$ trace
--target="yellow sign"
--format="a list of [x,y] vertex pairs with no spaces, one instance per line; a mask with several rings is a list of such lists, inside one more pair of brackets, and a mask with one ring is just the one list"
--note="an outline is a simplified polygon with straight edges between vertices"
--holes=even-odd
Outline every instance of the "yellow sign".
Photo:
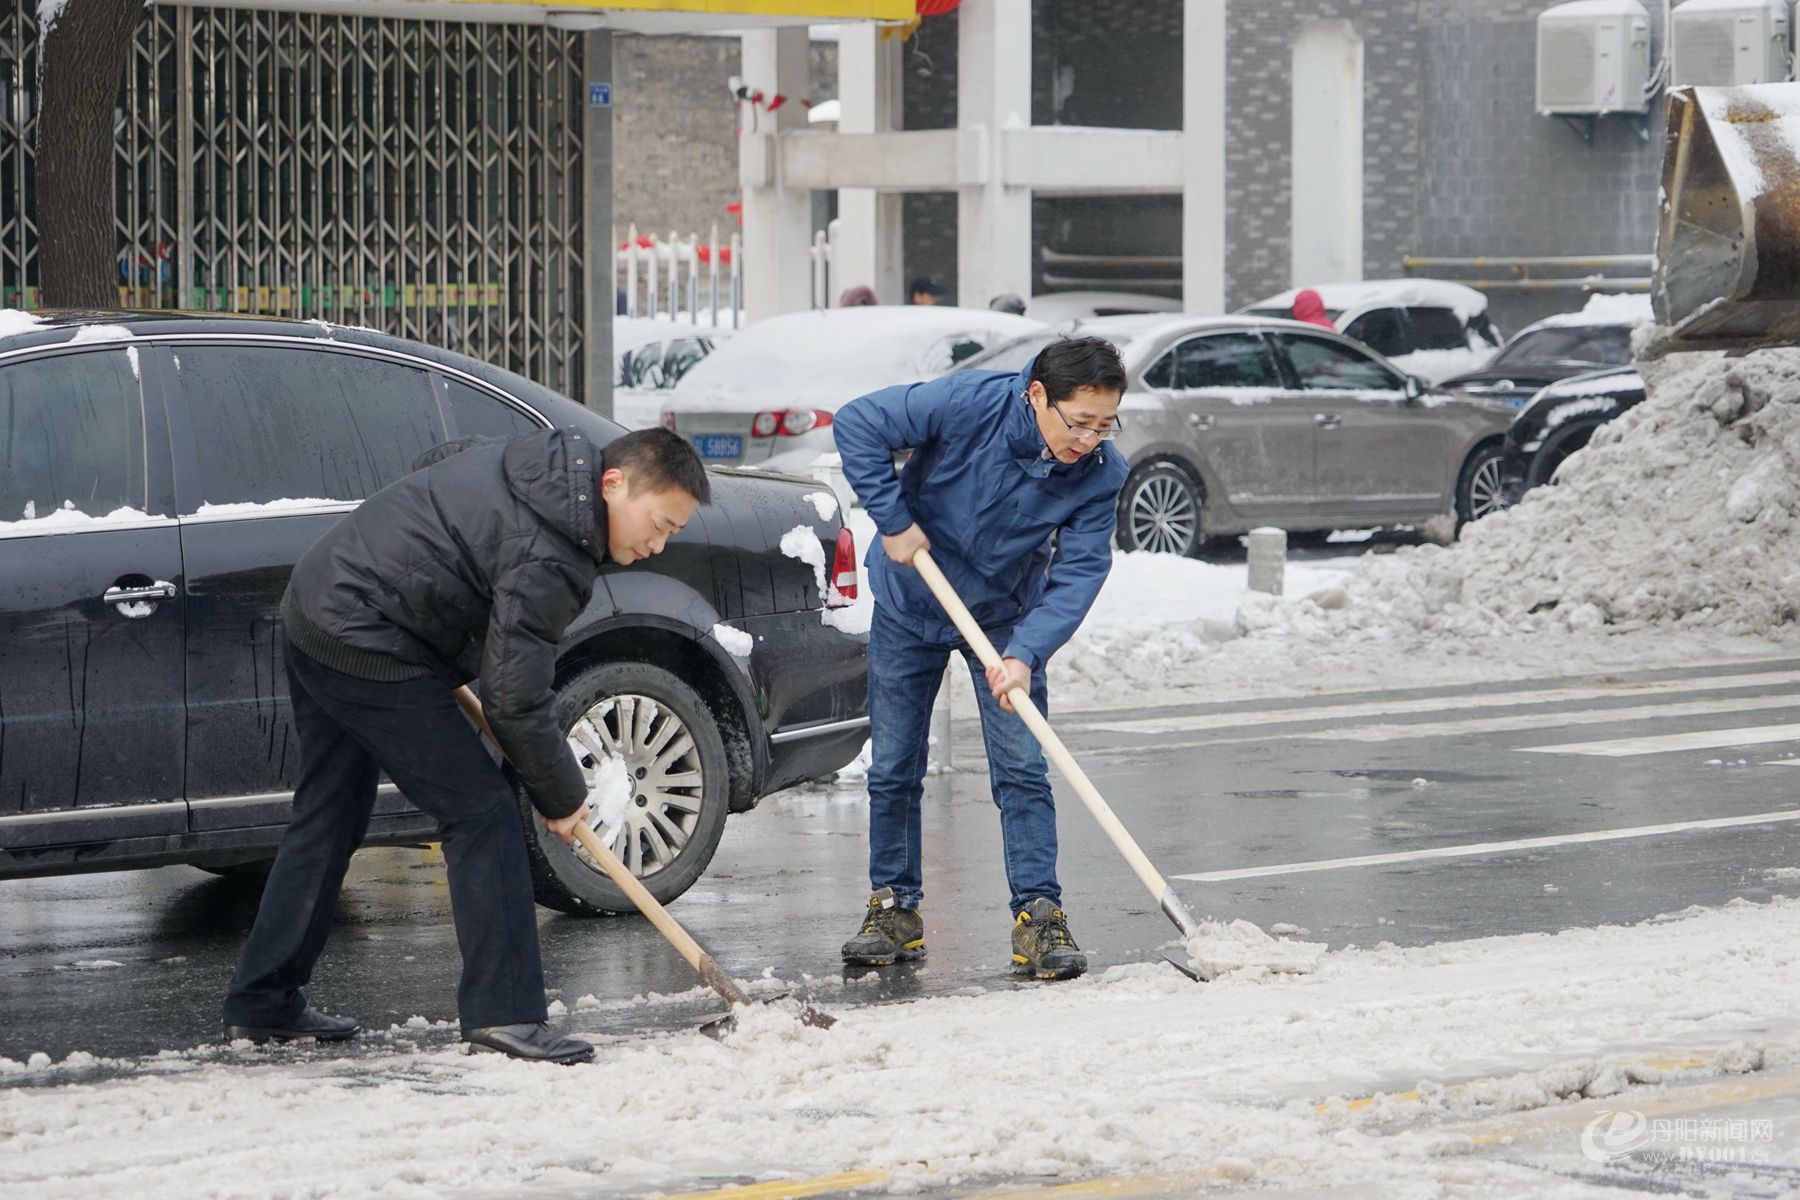
[[455,3],[500,4],[560,11],[588,11],[599,13],[610,11],[686,13],[727,17],[745,17],[804,18],[821,21],[873,20],[878,21],[911,21],[916,15],[915,0],[451,0]]

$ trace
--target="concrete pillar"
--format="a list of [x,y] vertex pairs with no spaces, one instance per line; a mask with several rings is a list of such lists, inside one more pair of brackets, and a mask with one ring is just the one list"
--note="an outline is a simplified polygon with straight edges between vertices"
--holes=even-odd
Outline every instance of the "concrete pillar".
[[1227,312],[1226,259],[1226,58],[1228,0],[1185,0],[1183,36],[1184,188],[1183,213],[1183,309],[1189,313],[1209,315]]
[[1002,184],[1002,130],[1029,127],[1031,116],[1031,76],[1032,36],[1031,0],[969,0],[959,8],[958,78],[959,174],[966,182],[958,191],[958,303],[984,309],[995,295],[1011,292],[1027,298],[1031,295],[1032,263],[1031,192]]
[[741,105],[740,180],[743,188],[744,304],[748,321],[809,308],[810,298],[811,194],[784,188],[778,135],[807,128],[806,108],[800,103],[809,89],[809,33],[804,27],[752,31],[742,35],[742,77],[749,89],[788,96],[788,103],[772,114]]
[[1292,144],[1291,285],[1295,286],[1363,278],[1363,43],[1348,20],[1309,21],[1299,30],[1292,52]]
[[[831,304],[847,288],[864,284],[872,287],[883,304],[904,304],[902,195],[863,188],[847,188],[838,190],[838,227]],[[844,26],[840,36],[838,66],[839,134],[865,134],[900,129],[902,40],[884,36],[871,23]]]
[[[613,36],[609,30],[583,34],[583,58],[586,87],[583,189],[587,238],[585,261],[586,285],[583,320],[587,346],[585,394],[581,399],[589,407],[607,417],[613,416],[614,353],[612,332],[615,309],[613,218],[613,138],[610,87],[613,77]],[[595,84],[607,84],[607,90],[596,92]]]

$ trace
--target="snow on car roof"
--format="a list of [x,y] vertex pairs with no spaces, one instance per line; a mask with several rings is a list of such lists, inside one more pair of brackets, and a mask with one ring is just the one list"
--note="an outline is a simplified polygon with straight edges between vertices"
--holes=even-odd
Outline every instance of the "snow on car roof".
[[[1488,298],[1479,291],[1462,284],[1442,280],[1402,278],[1314,284],[1308,286],[1319,293],[1326,308],[1341,311],[1380,305],[1403,306],[1448,307],[1465,321],[1479,317],[1488,310]],[[1290,307],[1302,288],[1295,288],[1252,304],[1248,308]]]
[[1570,0],[1570,2],[1554,6],[1543,11],[1540,16],[1556,19],[1598,16],[1647,16],[1646,10],[1638,0]]
[[[1045,327],[1042,322],[992,310],[934,306],[866,306],[769,317],[740,331],[693,367],[670,393],[665,407],[677,411],[732,411],[762,407],[817,407],[831,409],[878,388],[930,377],[949,364],[948,346],[958,335],[971,334],[985,346]],[[931,362],[935,348],[943,349],[943,362]]]
[[1520,333],[1546,328],[1582,326],[1620,325],[1633,327],[1654,323],[1654,317],[1650,297],[1644,294],[1595,294],[1590,297],[1584,307],[1577,312],[1555,315],[1536,322]]

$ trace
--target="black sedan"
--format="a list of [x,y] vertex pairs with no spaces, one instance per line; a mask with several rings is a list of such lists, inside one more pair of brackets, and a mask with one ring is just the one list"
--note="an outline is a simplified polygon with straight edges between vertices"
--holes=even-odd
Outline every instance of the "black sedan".
[[[458,355],[368,331],[311,322],[167,313],[60,314],[39,318],[0,313],[0,878],[187,863],[215,870],[252,869],[271,858],[288,817],[297,756],[280,659],[279,600],[297,556],[365,497],[404,474],[429,446],[467,435],[506,437],[555,425],[578,427],[603,444],[624,431],[599,415],[520,377]],[[715,471],[714,500],[659,557],[639,566],[608,568],[561,648],[560,712],[587,770],[624,769],[641,781],[613,846],[661,900],[673,899],[697,879],[717,848],[728,812],[743,812],[768,793],[844,766],[866,739],[865,637],[825,605],[824,567],[839,589],[855,586],[856,547],[817,483],[771,475]],[[585,857],[543,833],[520,798],[540,903],[567,911],[626,910],[630,905]],[[434,823],[385,786],[366,844],[417,844],[435,837]]]
[[1502,498],[1507,505],[1516,504],[1529,489],[1555,482],[1564,460],[1587,444],[1598,427],[1643,402],[1647,392],[1642,378],[1634,367],[1622,367],[1570,377],[1542,388],[1514,419],[1506,434],[1501,463]]
[[1626,366],[1632,362],[1631,337],[1633,322],[1584,320],[1579,314],[1540,321],[1516,334],[1482,369],[1455,376],[1439,385],[1440,389],[1520,407],[1543,387],[1565,378],[1606,368]]

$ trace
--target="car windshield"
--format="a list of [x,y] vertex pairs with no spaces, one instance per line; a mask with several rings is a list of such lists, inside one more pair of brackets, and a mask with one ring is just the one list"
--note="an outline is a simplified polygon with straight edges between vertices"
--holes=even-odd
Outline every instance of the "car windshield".
[[1632,363],[1629,328],[1622,326],[1554,326],[1520,334],[1493,359],[1488,369],[1531,363],[1552,362],[1572,362],[1589,363],[1599,366],[1622,366]]

